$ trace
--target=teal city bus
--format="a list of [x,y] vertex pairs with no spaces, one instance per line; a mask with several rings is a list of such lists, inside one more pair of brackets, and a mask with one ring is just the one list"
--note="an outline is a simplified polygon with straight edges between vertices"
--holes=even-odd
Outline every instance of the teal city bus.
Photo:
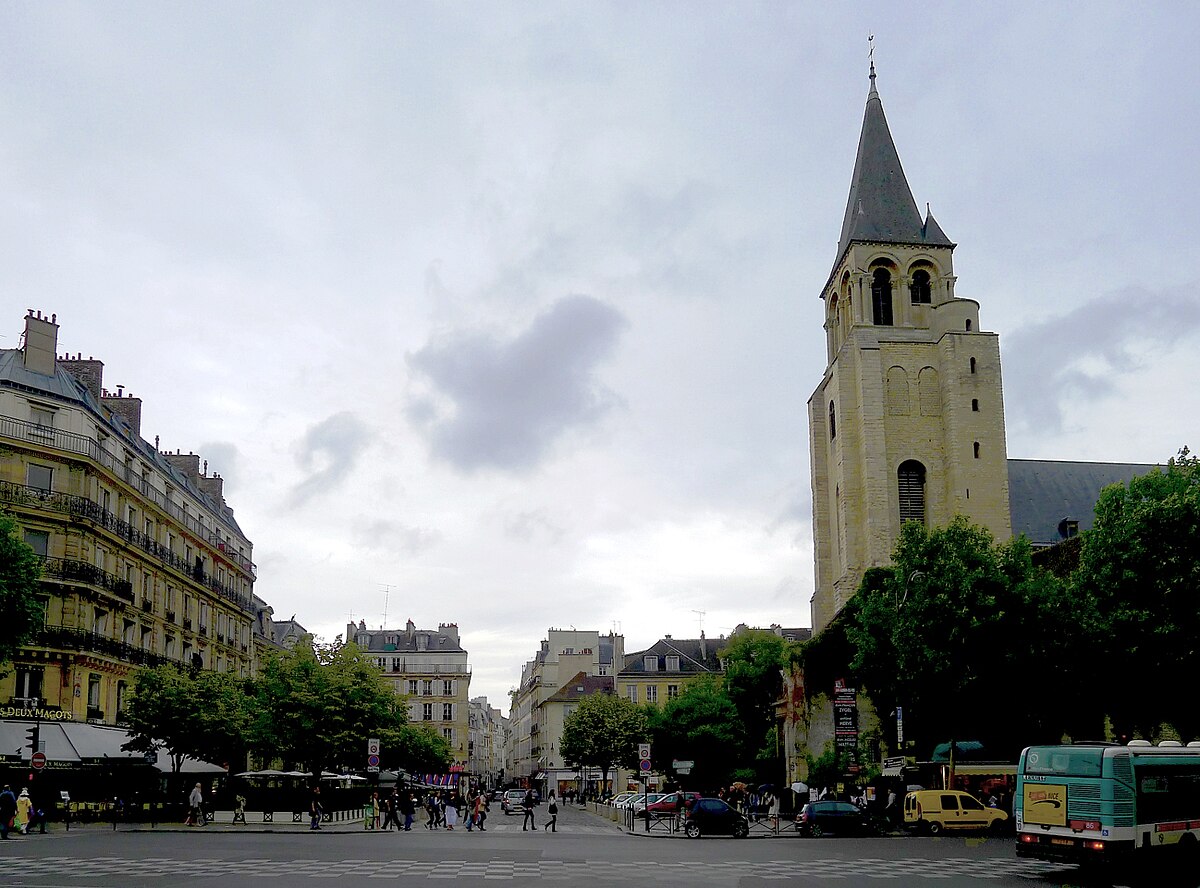
[[1135,740],[1126,745],[1099,743],[1028,747],[1022,752],[1017,769],[1014,811],[1017,856],[1076,863],[1113,862],[1132,857],[1135,851],[1159,856],[1155,849],[1200,850],[1200,741],[1185,745],[1167,740],[1157,745]]

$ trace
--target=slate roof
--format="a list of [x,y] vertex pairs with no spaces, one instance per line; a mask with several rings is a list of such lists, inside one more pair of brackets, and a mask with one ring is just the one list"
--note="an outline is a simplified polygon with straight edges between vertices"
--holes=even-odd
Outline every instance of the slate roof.
[[[459,641],[445,633],[432,630],[416,629],[410,634],[404,630],[386,629],[376,630],[356,628],[350,638],[355,641],[361,635],[367,634],[367,645],[358,645],[367,653],[390,653],[394,652],[413,653],[466,653]],[[418,639],[424,637],[423,647],[418,644]],[[394,642],[389,642],[387,638],[394,638]]]
[[1008,459],[1010,509],[1013,535],[1025,534],[1036,548],[1062,542],[1065,537],[1059,526],[1064,519],[1077,521],[1079,532],[1091,529],[1094,521],[1094,508],[1102,489],[1110,484],[1129,481],[1133,477],[1146,474],[1156,467],[1151,464],[1137,464],[1016,459]]
[[930,213],[923,220],[908,184],[886,120],[881,100],[875,86],[875,73],[872,65],[871,82],[845,214],[834,267],[834,271],[851,243],[857,241],[954,246]]
[[548,698],[546,702],[563,703],[577,701],[582,698],[597,693],[613,694],[615,690],[614,678],[610,676],[591,676],[580,671]]
[[[717,651],[725,645],[724,637],[717,639],[682,639],[662,638],[647,650],[626,654],[624,667],[621,671],[621,675],[638,674],[691,675],[722,672],[723,668],[717,656]],[[680,656],[680,668],[678,672],[665,670],[665,659],[666,655]],[[656,655],[659,660],[657,671],[650,671],[645,668],[645,656]]]

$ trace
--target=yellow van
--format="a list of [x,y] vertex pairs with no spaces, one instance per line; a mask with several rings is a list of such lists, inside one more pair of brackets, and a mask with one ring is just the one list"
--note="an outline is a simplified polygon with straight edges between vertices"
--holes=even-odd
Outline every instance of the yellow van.
[[977,799],[968,793],[956,790],[921,790],[908,793],[904,798],[903,809],[904,825],[921,833],[936,835],[945,830],[999,830],[1008,816],[1005,811],[985,806]]

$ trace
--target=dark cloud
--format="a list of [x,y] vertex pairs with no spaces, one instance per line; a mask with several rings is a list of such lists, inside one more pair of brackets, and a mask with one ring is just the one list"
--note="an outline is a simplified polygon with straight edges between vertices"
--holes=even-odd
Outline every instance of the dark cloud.
[[441,532],[434,528],[409,526],[399,522],[382,519],[361,518],[353,525],[355,544],[365,549],[398,552],[413,556],[431,548],[443,539]]
[[529,470],[566,431],[593,423],[617,402],[615,396],[600,385],[595,376],[596,366],[612,352],[626,319],[615,309],[589,296],[572,296],[561,299],[512,340],[504,341],[484,333],[459,334],[433,341],[408,358],[412,369],[426,378],[447,408],[431,416],[428,399],[417,397],[408,408],[409,419],[426,430],[434,454],[462,471],[488,467],[514,471]]
[[291,490],[289,501],[293,506],[302,505],[315,496],[337,486],[350,472],[370,442],[370,430],[351,412],[342,412],[331,416],[309,429],[298,445],[297,461],[308,474],[307,478]]
[[1170,292],[1151,293],[1139,288],[1130,288],[1092,299],[1066,314],[1026,326],[1007,336],[1003,348],[1007,415],[1010,422],[1055,433],[1061,431],[1065,404],[1097,401],[1113,394],[1121,378],[1141,370],[1146,352],[1168,349],[1200,328],[1200,302],[1193,295]]

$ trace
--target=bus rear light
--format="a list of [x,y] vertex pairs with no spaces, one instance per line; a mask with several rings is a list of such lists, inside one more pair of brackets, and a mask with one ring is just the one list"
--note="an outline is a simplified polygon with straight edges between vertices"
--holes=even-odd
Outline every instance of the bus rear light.
[[1088,850],[1103,852],[1105,849],[1105,843],[1102,841],[1093,841],[1084,841],[1084,848]]

